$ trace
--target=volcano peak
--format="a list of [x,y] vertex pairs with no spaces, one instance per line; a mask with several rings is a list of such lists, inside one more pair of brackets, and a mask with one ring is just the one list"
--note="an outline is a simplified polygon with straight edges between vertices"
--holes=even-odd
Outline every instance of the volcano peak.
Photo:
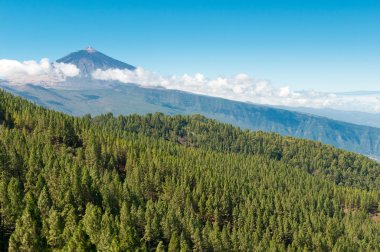
[[92,53],[97,52],[96,49],[92,48],[94,47],[89,46],[84,49],[89,53]]
[[74,64],[78,67],[81,73],[80,75],[83,77],[91,76],[94,71],[98,69],[102,70],[113,69],[127,69],[132,71],[136,69],[136,67],[110,57],[96,50],[93,47],[89,46],[84,49],[74,52],[64,57],[57,60],[58,63]]

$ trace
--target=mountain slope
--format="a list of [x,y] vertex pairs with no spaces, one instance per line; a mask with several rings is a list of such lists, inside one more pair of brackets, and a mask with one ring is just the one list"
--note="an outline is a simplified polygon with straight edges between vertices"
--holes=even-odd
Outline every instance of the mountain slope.
[[144,88],[132,84],[128,85],[112,82],[88,82],[104,88],[76,90],[70,89],[69,90],[46,88],[30,85],[15,89],[8,89],[9,91],[38,103],[38,104],[64,112],[76,115],[83,115],[89,113],[93,115],[110,112],[116,115],[137,113],[142,114],[158,112],[169,114],[200,114],[226,123],[230,123],[241,128],[274,132],[284,135],[316,140],[340,148],[374,157],[380,157],[380,129],[372,127],[357,125],[306,114],[271,107],[238,102],[219,98],[197,95],[180,91],[148,88]]
[[[344,251],[379,250],[380,239],[379,212],[379,180],[380,164],[362,156],[331,148],[322,144],[265,133],[246,132],[202,117],[168,117],[158,114],[144,117],[136,116],[113,118],[109,115],[102,118],[76,118],[39,107],[0,91],[0,209],[1,213],[0,240],[2,248],[17,251],[27,248],[32,251],[58,250],[69,251],[133,251],[137,250],[206,251],[296,251],[300,250],[331,251]],[[328,175],[330,170],[341,173],[339,181]],[[275,155],[279,146],[282,150],[286,144],[288,150],[281,152],[284,158]],[[310,160],[315,160],[316,170],[309,170]],[[171,140],[183,137],[180,143]],[[248,150],[238,149],[246,145]],[[316,160],[315,153],[320,155]]]
[[[367,189],[375,189],[380,188],[380,166],[375,162],[369,162],[368,158],[349,152],[343,151],[321,143],[303,139],[296,139],[292,137],[285,137],[272,133],[247,131],[198,115],[185,116],[181,115],[167,116],[161,113],[156,113],[143,116],[135,115],[114,117],[110,114],[94,117],[91,121],[95,124],[119,136],[134,134],[147,136],[157,139],[161,139],[189,147],[198,148],[208,151],[215,151],[223,153],[233,153],[262,156],[274,160],[279,160],[290,165],[304,170],[311,174],[333,182],[337,184]],[[357,178],[358,174],[366,174],[365,178]]]

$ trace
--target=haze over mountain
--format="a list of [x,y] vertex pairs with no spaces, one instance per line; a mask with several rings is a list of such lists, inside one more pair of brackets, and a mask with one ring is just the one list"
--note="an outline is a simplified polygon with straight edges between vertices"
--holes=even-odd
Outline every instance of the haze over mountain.
[[[115,74],[119,77],[127,75],[127,80],[142,80],[149,84],[152,80],[145,76],[141,69],[117,60],[99,52],[92,48],[88,48],[70,54],[58,60],[56,64],[66,64],[70,66],[75,66],[80,70],[79,74],[65,78],[65,81],[49,86],[41,86],[36,83],[32,83],[25,85],[8,85],[5,81],[1,85],[7,90],[44,106],[75,115],[83,115],[88,113],[95,115],[111,112],[116,115],[137,113],[142,114],[158,112],[169,114],[200,114],[244,128],[275,132],[286,135],[321,141],[339,148],[357,152],[374,157],[380,157],[380,129],[372,127],[357,125],[334,120],[323,117],[271,107],[236,101],[163,88],[158,85],[154,87],[137,82],[131,83],[124,83],[117,78],[113,80],[106,78],[94,78],[94,74],[102,75]],[[143,74],[144,78],[140,78]]]
[[348,111],[340,110],[325,108],[318,108],[300,107],[278,106],[274,106],[276,107],[292,111],[295,111],[308,114],[316,115],[324,117],[330,118],[341,121],[349,122],[355,124],[370,126],[380,128],[380,113],[371,113],[356,111]]

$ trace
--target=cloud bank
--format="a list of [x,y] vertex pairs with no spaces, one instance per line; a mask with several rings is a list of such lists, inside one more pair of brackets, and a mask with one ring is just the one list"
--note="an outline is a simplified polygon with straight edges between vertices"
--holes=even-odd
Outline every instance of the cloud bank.
[[[179,90],[204,95],[212,96],[245,102],[278,106],[320,108],[326,108],[340,110],[348,110],[375,113],[380,113],[380,92],[360,93],[330,93],[313,91],[293,91],[289,86],[285,86],[278,88],[271,85],[270,81],[256,79],[246,74],[239,74],[229,77],[208,78],[202,74],[175,76],[163,76],[139,67],[135,71],[115,69],[102,70],[98,69],[92,74],[92,78],[99,80],[118,81],[124,83],[132,83],[140,85],[144,87],[162,87],[168,89]],[[74,77],[79,75],[80,71],[75,65],[55,62],[50,62],[47,58],[43,58],[39,62],[31,60],[22,62],[14,60],[0,59],[0,79],[6,80],[12,85],[22,85],[30,83],[48,86],[65,88],[65,81],[67,77]]]
[[65,81],[67,77],[73,77],[78,75],[80,71],[76,66],[71,64],[57,63],[50,63],[47,58],[43,58],[38,62],[32,60],[20,62],[15,60],[1,59],[0,62],[0,79],[4,79],[13,84],[39,83],[40,84],[50,85],[59,82]]
[[294,91],[288,86],[276,88],[267,80],[258,80],[245,74],[240,74],[230,77],[218,77],[214,79],[207,78],[202,74],[175,76],[171,76],[165,77],[138,67],[135,71],[116,69],[101,70],[97,69],[92,75],[93,79],[118,81],[124,83],[133,83],[138,84],[144,87],[163,87],[169,89],[174,89],[199,94],[224,98],[239,101],[270,105],[297,107],[326,108],[341,110],[349,110],[376,113],[380,113],[380,93],[368,93],[364,94],[358,93],[354,94],[334,93],[330,93],[313,91],[304,91],[300,92]]

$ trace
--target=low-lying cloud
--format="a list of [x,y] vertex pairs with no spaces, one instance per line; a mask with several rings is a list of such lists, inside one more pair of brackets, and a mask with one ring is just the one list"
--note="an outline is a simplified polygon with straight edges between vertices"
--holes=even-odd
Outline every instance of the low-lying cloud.
[[[187,74],[180,76],[163,76],[139,67],[133,71],[125,69],[114,69],[102,70],[98,69],[92,74],[92,78],[100,80],[117,81],[124,83],[132,83],[140,85],[144,87],[162,87],[168,89],[179,90],[199,94],[224,98],[238,101],[270,105],[294,107],[327,108],[341,110],[348,110],[375,113],[380,113],[380,92],[364,93],[331,93],[312,91],[294,91],[289,86],[285,86],[278,88],[271,85],[270,81],[256,79],[246,74],[239,74],[229,77],[225,77],[209,78],[200,73],[192,75]],[[12,85],[22,85],[30,83],[46,86],[65,88],[65,81],[67,77],[74,77],[79,75],[80,71],[75,65],[55,62],[50,62],[47,58],[43,58],[39,62],[31,60],[22,62],[14,60],[0,59],[0,79],[6,80]]]
[[267,80],[258,80],[245,74],[240,74],[230,77],[218,77],[213,79],[205,77],[203,74],[176,76],[170,76],[166,77],[143,69],[139,67],[134,71],[117,69],[97,70],[91,75],[94,79],[118,81],[124,83],[133,83],[138,84],[144,87],[161,87],[185,91],[198,94],[213,96],[239,101],[271,105],[297,107],[326,108],[341,110],[349,110],[376,113],[380,113],[380,93],[362,94],[358,93],[354,94],[336,93],[331,93],[312,91],[304,91],[300,92],[294,91],[288,86],[276,88]]
[[1,59],[0,62],[0,79],[4,79],[13,84],[22,84],[31,83],[48,84],[46,85],[53,84],[59,82],[65,81],[67,77],[73,77],[78,75],[80,71],[75,65],[71,64],[57,63],[58,62],[50,63],[47,58],[43,58],[38,62],[33,60],[20,62],[15,60]]

